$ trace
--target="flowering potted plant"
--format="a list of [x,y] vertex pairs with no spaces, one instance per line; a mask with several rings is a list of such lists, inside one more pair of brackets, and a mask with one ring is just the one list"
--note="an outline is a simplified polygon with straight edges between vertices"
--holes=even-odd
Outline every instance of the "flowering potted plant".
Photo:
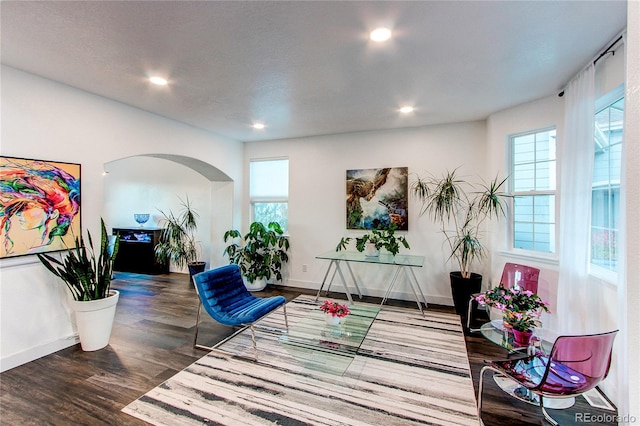
[[336,325],[340,322],[340,318],[347,316],[350,312],[346,304],[342,304],[342,305],[337,302],[325,300],[319,308],[321,310],[326,314],[325,317],[326,322],[332,325]]
[[482,306],[488,306],[503,311],[513,311],[520,312],[544,310],[549,313],[548,304],[544,301],[534,292],[517,287],[508,288],[502,284],[479,295],[474,299]]
[[532,334],[533,327],[540,326],[541,323],[539,318],[541,313],[539,309],[534,311],[527,311],[523,312],[515,311],[505,311],[504,322],[513,330],[514,343],[521,346],[529,344]]
[[540,316],[542,311],[549,312],[548,304],[544,301],[534,292],[517,287],[507,288],[502,284],[479,295],[474,299],[482,306],[486,306],[503,312],[503,322],[506,327],[514,331],[514,339],[518,345],[526,345],[531,336],[531,332],[533,328],[540,325]]

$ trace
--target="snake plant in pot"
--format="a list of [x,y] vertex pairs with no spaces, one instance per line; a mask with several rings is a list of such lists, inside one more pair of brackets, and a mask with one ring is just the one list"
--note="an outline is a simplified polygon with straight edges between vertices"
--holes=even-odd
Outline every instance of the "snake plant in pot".
[[71,308],[75,313],[76,323],[83,351],[93,351],[105,347],[108,343],[115,315],[116,305],[119,298],[119,292],[110,288],[112,276],[113,262],[118,252],[118,237],[111,237],[115,240],[110,241],[104,222],[101,218],[101,237],[99,254],[94,251],[91,233],[87,231],[88,246],[81,235],[75,238],[75,246],[71,248],[59,259],[47,254],[37,254],[38,258],[45,267],[65,283],[72,299],[69,303]]
[[278,281],[282,280],[282,265],[288,261],[289,239],[284,236],[281,226],[276,222],[269,223],[266,227],[261,222],[253,222],[250,226],[249,231],[243,237],[238,230],[230,230],[224,233],[224,241],[233,240],[225,249],[224,253],[229,256],[230,263],[238,264],[245,281],[245,286],[251,291],[258,291],[265,288],[267,280],[274,278]]
[[447,171],[441,176],[418,177],[411,187],[412,192],[422,203],[420,215],[426,215],[439,225],[441,233],[444,235],[449,254],[449,260],[455,261],[460,271],[450,272],[452,295],[456,312],[464,316],[471,294],[479,292],[481,288],[482,275],[472,272],[472,264],[486,255],[486,250],[481,241],[484,228],[488,220],[506,218],[507,200],[510,196],[504,192],[506,178],[501,180],[496,177],[490,183],[473,184],[457,177],[457,168],[452,171]]

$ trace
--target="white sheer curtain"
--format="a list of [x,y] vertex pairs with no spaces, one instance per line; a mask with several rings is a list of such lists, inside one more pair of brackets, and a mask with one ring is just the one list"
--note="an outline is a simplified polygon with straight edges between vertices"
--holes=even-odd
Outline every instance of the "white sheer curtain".
[[558,300],[557,313],[559,320],[559,334],[581,334],[586,332],[588,297],[588,277],[591,206],[591,192],[594,157],[594,137],[595,91],[594,86],[595,67],[591,63],[587,68],[572,80],[565,90],[565,111],[564,132],[560,145],[561,178],[560,186],[559,249],[559,263]]
[[[621,332],[616,336],[617,341],[615,346],[616,382],[619,395],[616,402],[620,414],[630,413],[629,400],[628,359],[627,333],[628,327],[627,279],[626,267],[627,221],[626,211],[627,207],[626,195],[627,191],[626,175],[627,165],[626,155],[627,147],[626,137],[623,137],[621,156],[620,201],[620,210],[618,239],[617,246],[619,247],[617,268],[618,284],[617,288],[618,302],[618,327]],[[620,425],[630,425],[629,419],[620,421]],[[624,119],[625,127],[629,116],[625,107],[625,115]],[[623,43],[626,47],[626,33],[622,33]]]

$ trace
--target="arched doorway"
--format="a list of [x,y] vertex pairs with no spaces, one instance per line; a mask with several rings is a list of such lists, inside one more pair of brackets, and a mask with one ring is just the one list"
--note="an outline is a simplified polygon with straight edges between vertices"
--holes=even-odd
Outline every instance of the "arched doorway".
[[[104,182],[103,216],[110,227],[126,228],[139,226],[134,219],[135,213],[150,213],[150,220],[143,226],[148,227],[159,227],[162,216],[161,211],[179,213],[181,201],[188,197],[192,205],[199,215],[197,239],[202,243],[202,256],[208,268],[217,266],[227,263],[222,254],[224,247],[222,239],[224,232],[232,227],[233,195],[233,180],[226,174],[217,168],[201,160],[189,157],[165,154],[147,154],[119,159],[104,164],[104,169],[106,174]],[[172,267],[171,271],[184,272],[176,269]]]

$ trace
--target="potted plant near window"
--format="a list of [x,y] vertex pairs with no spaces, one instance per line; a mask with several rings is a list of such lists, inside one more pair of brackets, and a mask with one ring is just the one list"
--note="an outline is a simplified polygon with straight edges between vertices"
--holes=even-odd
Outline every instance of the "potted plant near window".
[[45,267],[55,275],[65,282],[71,296],[70,307],[75,313],[77,327],[82,349],[86,351],[93,351],[103,348],[108,344],[115,315],[116,305],[119,298],[119,292],[110,288],[112,274],[113,262],[118,252],[118,236],[111,246],[104,222],[101,218],[101,234],[100,251],[96,258],[91,235],[87,230],[87,246],[81,236],[75,238],[75,247],[70,249],[60,260],[46,254],[37,254],[38,258]]
[[282,280],[282,264],[288,261],[289,240],[283,234],[281,226],[276,222],[269,223],[266,227],[261,222],[254,222],[250,225],[249,232],[242,236],[238,230],[230,230],[224,233],[224,242],[230,239],[235,241],[228,245],[223,252],[229,256],[230,263],[238,264],[248,289],[252,291],[259,291],[266,287],[267,280],[274,278],[278,281]]
[[482,276],[471,271],[473,263],[485,256],[485,249],[481,242],[483,226],[487,220],[506,218],[506,201],[509,196],[504,191],[506,179],[500,180],[496,177],[488,184],[474,185],[458,177],[455,170],[447,171],[440,177],[417,178],[412,184],[411,191],[422,203],[420,215],[427,215],[439,225],[449,249],[449,260],[455,260],[460,270],[450,273],[451,290],[455,308],[458,315],[465,315],[471,295],[481,290]]
[[[400,245],[408,249],[410,248],[409,244],[404,236],[395,236],[394,233],[397,228],[397,224],[392,224],[386,229],[374,229],[360,237],[355,237],[356,245],[356,249],[360,252],[364,252],[366,256],[379,256],[379,250],[383,248],[393,255],[399,254]],[[354,239],[351,237],[343,237],[336,248],[336,252],[347,248],[347,245]]]
[[159,210],[163,217],[163,224],[164,228],[161,235],[160,241],[154,248],[156,258],[160,263],[173,262],[177,267],[182,269],[187,266],[191,277],[197,273],[204,271],[206,262],[199,260],[199,244],[196,237],[198,213],[192,207],[187,196],[186,201],[181,200],[182,209],[177,216],[172,211],[166,212]]

